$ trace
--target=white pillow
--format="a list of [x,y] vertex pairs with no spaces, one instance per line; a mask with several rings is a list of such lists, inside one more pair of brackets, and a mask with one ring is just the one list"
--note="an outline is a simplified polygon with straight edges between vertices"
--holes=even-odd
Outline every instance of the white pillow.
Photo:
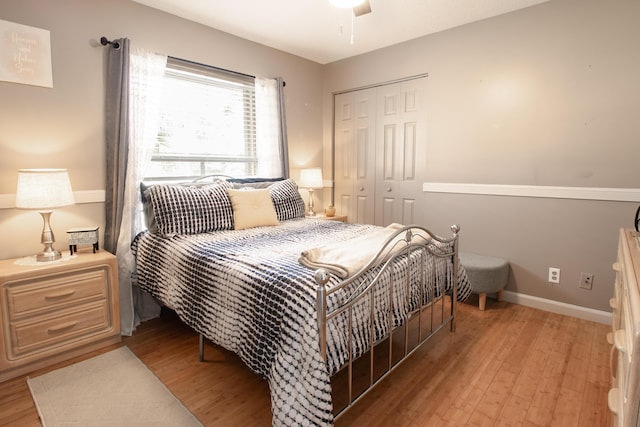
[[238,230],[262,226],[270,226],[279,225],[279,223],[269,189],[249,190],[243,190],[227,189],[228,194],[233,208],[234,229]]

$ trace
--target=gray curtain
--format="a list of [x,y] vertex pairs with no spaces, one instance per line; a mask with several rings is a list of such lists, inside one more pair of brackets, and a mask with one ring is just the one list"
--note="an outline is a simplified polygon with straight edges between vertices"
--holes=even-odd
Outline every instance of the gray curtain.
[[116,254],[123,212],[125,180],[126,174],[129,132],[128,125],[129,108],[128,101],[129,71],[129,59],[130,41],[126,38],[117,40],[119,47],[115,48],[112,44],[107,46],[106,118],[106,179],[105,212],[104,249],[112,253]]
[[[137,62],[130,63],[130,41],[126,37],[116,41],[120,47],[115,48],[113,44],[107,46],[106,118],[106,180],[104,248],[118,257],[120,286],[119,287],[121,323],[122,335],[131,335],[139,322],[159,315],[159,307],[149,294],[140,291],[135,284],[134,266],[129,249],[130,240],[135,236],[126,232],[134,230],[122,229],[123,215],[134,215],[130,210],[132,193],[138,194],[137,189],[130,186],[129,193],[125,193],[127,187],[127,177],[136,171],[126,169],[136,164],[136,152],[129,147],[131,137],[137,137],[136,129],[130,127],[131,112],[136,113],[129,108],[136,103],[130,104],[130,65],[141,65]],[[284,113],[283,81],[280,77],[277,81],[278,91],[278,102],[280,113],[280,127],[282,171],[284,177],[289,177],[286,123]],[[120,239],[120,250],[117,243]],[[166,55],[163,60],[166,65]]]
[[278,101],[280,112],[280,128],[281,146],[280,144],[282,163],[282,177],[289,178],[288,143],[285,110],[284,89],[285,83],[282,77],[276,78],[278,85]]
[[118,256],[119,294],[121,334],[126,335],[131,335],[135,327],[139,322],[134,313],[134,307],[139,292],[133,293],[130,278],[125,278],[123,274],[131,274],[122,268],[123,258],[131,255],[127,253],[119,254],[118,246],[123,214],[130,215],[130,211],[125,213],[125,196],[127,169],[129,153],[130,128],[129,124],[130,40],[126,38],[115,40],[120,47],[116,47],[112,44],[107,47],[106,117],[106,179],[104,249]]

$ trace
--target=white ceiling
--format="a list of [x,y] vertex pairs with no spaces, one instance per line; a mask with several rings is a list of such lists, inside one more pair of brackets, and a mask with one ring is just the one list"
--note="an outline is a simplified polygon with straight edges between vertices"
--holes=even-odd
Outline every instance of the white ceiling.
[[544,2],[549,0],[369,0],[372,12],[353,19],[353,44],[351,43],[352,29],[352,14],[350,9],[336,9],[326,0],[133,0],[139,3],[215,28],[222,31],[324,64],[381,48],[472,22],[495,16]]

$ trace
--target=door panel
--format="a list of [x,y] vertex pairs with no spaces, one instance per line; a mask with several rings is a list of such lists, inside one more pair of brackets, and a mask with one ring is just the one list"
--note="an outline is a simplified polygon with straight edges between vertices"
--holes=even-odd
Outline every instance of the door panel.
[[382,198],[382,203],[380,203],[380,209],[382,213],[381,215],[380,222],[386,226],[394,222],[395,213],[396,207],[396,201],[394,197],[386,197],[386,196]]
[[423,168],[426,150],[426,118],[420,113],[422,100],[424,96],[425,78],[408,81],[379,87],[379,101],[384,107],[378,114],[376,123],[377,137],[383,139],[376,150],[379,175],[376,182],[377,196],[384,198],[383,206],[379,206],[376,211],[375,224],[385,226],[393,222],[406,224],[419,222],[420,213],[423,208],[422,183],[424,179],[424,172]]
[[336,111],[334,115],[335,131],[334,139],[335,145],[334,165],[336,173],[334,195],[335,200],[341,200],[340,206],[336,206],[338,215],[347,215],[350,222],[373,223],[374,219],[375,187],[375,134],[376,104],[375,88],[360,91],[336,95],[334,103]]
[[400,223],[407,225],[411,224],[415,224],[417,219],[415,210],[416,208],[416,199],[403,199],[402,204],[402,222]]
[[353,222],[374,224],[375,190],[375,150],[376,92],[375,88],[354,92],[355,105],[357,105],[355,127],[358,137],[355,155],[356,162],[358,166],[357,175],[354,184],[354,192],[357,196]]
[[373,198],[365,196],[363,197],[357,196],[356,199],[357,206],[356,207],[356,216],[352,220],[352,222],[357,223],[367,223],[368,215],[369,209],[368,211],[368,206]]
[[353,202],[353,197],[349,194],[341,194],[339,197],[335,198],[335,204],[336,212],[338,212],[338,215],[345,215],[349,212],[351,212],[351,206]]
[[425,169],[427,137],[426,132],[426,109],[424,105],[426,90],[426,78],[403,82],[400,89],[403,108],[400,119],[404,131],[402,145],[403,172],[397,175],[397,195],[402,204],[401,220],[403,224],[410,224],[421,223],[423,216],[422,212],[425,207],[424,197],[421,186],[426,179]]
[[338,135],[339,144],[340,150],[339,158],[341,159],[339,170],[340,178],[350,182],[353,179],[352,174],[352,164],[351,146],[352,134],[351,130],[346,129],[341,131]]
[[353,96],[349,94],[336,95],[334,102],[335,109],[334,116],[335,133],[334,134],[334,201],[337,215],[346,215],[351,218],[353,211],[353,183],[355,179],[354,173],[353,146]]
[[382,143],[383,145],[381,153],[382,159],[382,174],[383,180],[394,180],[395,164],[394,160],[396,148],[396,133],[397,129],[395,124],[390,124],[384,126],[382,135],[383,139]]
[[417,125],[414,121],[413,122],[405,123],[404,132],[403,168],[403,177],[405,181],[410,180],[416,180],[416,172],[417,164],[416,166],[417,150],[416,131]]
[[335,199],[341,205],[336,207],[339,215],[348,215],[350,222],[369,223],[385,226],[393,222],[399,222],[404,224],[419,223],[423,206],[422,183],[425,179],[426,131],[426,121],[424,103],[426,78],[419,78],[402,82],[336,95],[334,120],[335,126],[334,140],[335,144]]

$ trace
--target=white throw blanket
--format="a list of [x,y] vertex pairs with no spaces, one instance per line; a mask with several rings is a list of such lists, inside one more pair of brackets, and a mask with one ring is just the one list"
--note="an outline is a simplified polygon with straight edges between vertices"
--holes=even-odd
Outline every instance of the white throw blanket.
[[[371,261],[387,239],[404,226],[400,224],[394,223],[386,227],[346,241],[332,243],[306,250],[302,252],[299,261],[304,266],[314,269],[323,268],[343,279],[347,278],[356,273]],[[396,244],[405,238],[405,234],[401,232],[378,258],[378,263],[382,263],[405,245]],[[414,234],[412,241],[416,242],[416,235],[422,236],[422,242],[431,240],[428,235],[420,230],[411,229]]]

